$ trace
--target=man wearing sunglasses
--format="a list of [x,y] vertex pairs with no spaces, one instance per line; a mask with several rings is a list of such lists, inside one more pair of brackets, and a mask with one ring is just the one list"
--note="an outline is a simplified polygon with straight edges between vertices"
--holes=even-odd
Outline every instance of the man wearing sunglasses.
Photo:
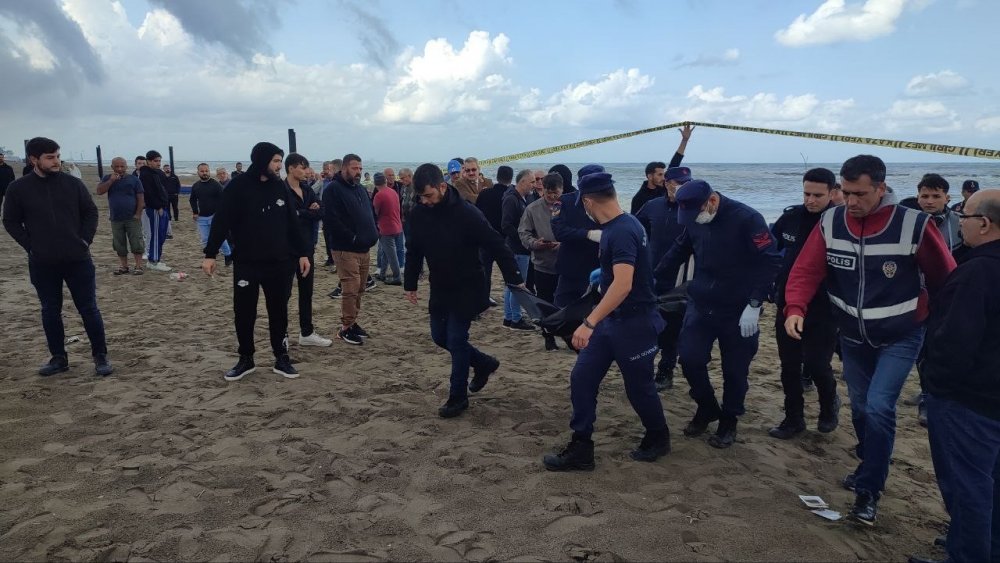
[[886,482],[894,443],[897,399],[922,345],[929,297],[941,289],[948,274],[955,268],[955,260],[929,215],[896,204],[895,196],[885,188],[886,167],[882,160],[872,155],[860,155],[847,160],[839,171],[845,204],[826,211],[806,241],[792,269],[785,290],[785,330],[792,339],[801,340],[808,305],[821,285],[825,281],[835,321],[840,331],[844,378],[848,386],[860,465],[843,480],[843,486],[857,493],[849,517],[870,527],[875,523],[878,502]]
[[461,176],[453,182],[454,187],[457,189],[462,198],[474,204],[476,203],[479,193],[493,185],[491,181],[480,175],[480,168],[477,158],[471,157],[465,159],[461,169]]

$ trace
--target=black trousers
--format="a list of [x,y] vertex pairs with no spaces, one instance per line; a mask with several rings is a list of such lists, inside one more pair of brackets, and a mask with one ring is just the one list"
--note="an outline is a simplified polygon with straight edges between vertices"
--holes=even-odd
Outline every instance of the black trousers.
[[[298,283],[298,302],[300,333],[303,336],[308,336],[314,332],[314,326],[312,320],[312,300],[314,288],[314,259],[312,255],[308,257],[310,265],[310,270],[307,276],[303,277],[300,272],[296,263],[293,262],[294,275]],[[291,283],[288,288],[291,290]]]
[[172,210],[172,215],[171,220],[175,221],[179,219],[179,194],[169,194],[168,197],[169,204],[168,209],[169,214]]
[[534,280],[535,292],[538,297],[547,301],[553,304],[556,287],[558,282],[558,275],[542,272],[536,269],[534,272]]
[[660,313],[667,325],[658,335],[658,343],[660,350],[660,357],[657,369],[657,376],[672,374],[677,364],[678,352],[678,343],[685,312],[680,311],[669,313]]
[[785,418],[796,420],[804,418],[804,404],[802,380],[804,376],[812,379],[816,387],[822,415],[834,406],[836,399],[836,383],[831,365],[837,338],[837,331],[832,320],[828,319],[823,322],[813,322],[807,317],[802,335],[802,340],[796,340],[788,336],[784,328],[785,316],[778,310],[775,321],[775,331],[781,368],[781,381],[785,399]]
[[257,308],[260,290],[263,290],[267,310],[271,348],[276,357],[287,353],[286,337],[288,320],[288,304],[293,276],[293,262],[288,260],[269,262],[235,262],[233,267],[234,317],[240,356],[255,354],[254,335],[254,328],[257,316]]

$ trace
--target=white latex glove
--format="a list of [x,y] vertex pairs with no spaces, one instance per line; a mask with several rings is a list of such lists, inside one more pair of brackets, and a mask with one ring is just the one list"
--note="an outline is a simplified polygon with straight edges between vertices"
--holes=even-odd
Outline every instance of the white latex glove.
[[601,238],[601,230],[597,229],[587,231],[587,238],[595,243],[599,243]]
[[742,314],[739,321],[741,336],[745,338],[749,338],[758,332],[759,328],[758,324],[761,307],[752,307],[748,304]]

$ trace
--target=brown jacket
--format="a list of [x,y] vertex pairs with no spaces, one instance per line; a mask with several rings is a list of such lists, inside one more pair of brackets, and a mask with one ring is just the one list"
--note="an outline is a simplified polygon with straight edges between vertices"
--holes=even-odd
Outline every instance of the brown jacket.
[[453,183],[454,186],[463,199],[471,203],[475,204],[480,192],[488,188],[492,187],[493,183],[491,180],[481,177],[478,180],[478,188],[475,180],[471,181],[463,177],[461,177]]

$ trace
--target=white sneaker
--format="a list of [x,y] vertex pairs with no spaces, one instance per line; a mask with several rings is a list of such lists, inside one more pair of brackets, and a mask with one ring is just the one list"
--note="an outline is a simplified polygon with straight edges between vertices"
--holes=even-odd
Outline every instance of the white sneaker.
[[147,269],[160,272],[167,272],[171,271],[171,268],[162,262],[158,262],[154,263],[150,261],[147,266]]
[[332,340],[320,336],[314,332],[312,334],[305,336],[300,335],[298,342],[300,346],[309,346],[328,347],[332,345]]

